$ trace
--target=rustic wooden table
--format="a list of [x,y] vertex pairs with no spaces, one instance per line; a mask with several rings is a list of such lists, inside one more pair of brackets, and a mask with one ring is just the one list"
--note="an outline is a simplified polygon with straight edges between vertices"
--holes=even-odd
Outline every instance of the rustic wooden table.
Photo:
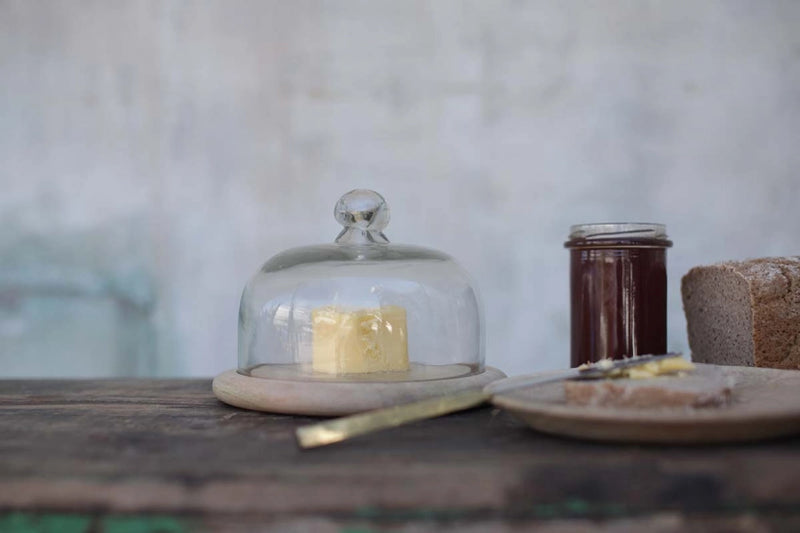
[[326,448],[302,452],[295,445],[293,429],[314,419],[241,411],[222,404],[212,396],[208,380],[107,380],[99,381],[0,381],[0,531],[74,532],[291,531],[521,531],[536,526],[539,531],[705,531],[800,531],[800,437],[748,445],[677,447],[596,444],[553,437],[531,431],[505,413],[486,408],[390,430]]

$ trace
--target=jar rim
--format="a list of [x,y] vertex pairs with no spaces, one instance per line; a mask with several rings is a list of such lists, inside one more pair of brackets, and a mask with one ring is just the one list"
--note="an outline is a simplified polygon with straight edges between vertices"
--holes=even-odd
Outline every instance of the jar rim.
[[572,225],[570,229],[569,239],[592,240],[644,239],[648,239],[667,240],[666,225],[657,223],[625,222],[623,223],[595,223]]

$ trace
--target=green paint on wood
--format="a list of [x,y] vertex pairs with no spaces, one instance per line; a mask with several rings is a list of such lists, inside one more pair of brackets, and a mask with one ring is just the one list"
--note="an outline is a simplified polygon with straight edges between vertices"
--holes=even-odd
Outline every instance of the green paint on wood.
[[90,515],[73,514],[35,513],[26,513],[17,512],[0,515],[0,533],[127,533],[184,533],[191,530],[181,521],[174,518],[162,516],[113,516],[97,519]]
[[182,521],[170,517],[156,516],[116,516],[102,519],[101,524],[101,531],[104,533],[183,533],[189,530]]
[[564,502],[564,508],[569,512],[576,515],[585,515],[590,511],[591,507],[586,501],[578,499],[574,499]]
[[34,514],[18,512],[0,515],[0,531],[4,533],[87,533],[93,518],[87,516],[63,514]]
[[540,518],[567,518],[591,516],[595,516],[616,517],[628,514],[628,510],[624,505],[609,503],[600,503],[590,502],[580,499],[569,499],[561,502],[550,504],[534,504],[529,508],[521,510],[522,514],[534,516]]

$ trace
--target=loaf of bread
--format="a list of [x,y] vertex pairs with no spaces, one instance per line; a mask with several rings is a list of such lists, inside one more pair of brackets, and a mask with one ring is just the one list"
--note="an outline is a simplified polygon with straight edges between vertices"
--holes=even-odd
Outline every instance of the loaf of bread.
[[754,366],[787,369],[800,369],[800,257],[787,257],[734,261],[692,268],[683,278],[681,290],[688,331],[688,338],[693,361],[726,365]]

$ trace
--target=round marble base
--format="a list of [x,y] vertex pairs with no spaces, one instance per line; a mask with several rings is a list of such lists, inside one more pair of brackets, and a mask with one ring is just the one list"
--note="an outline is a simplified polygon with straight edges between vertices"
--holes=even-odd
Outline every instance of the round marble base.
[[459,377],[421,381],[383,382],[360,382],[296,380],[246,376],[234,370],[223,372],[213,380],[213,392],[218,399],[232,406],[253,410],[277,413],[322,416],[341,416],[400,404],[469,389],[479,388],[507,376],[494,367],[486,367],[482,373]]

